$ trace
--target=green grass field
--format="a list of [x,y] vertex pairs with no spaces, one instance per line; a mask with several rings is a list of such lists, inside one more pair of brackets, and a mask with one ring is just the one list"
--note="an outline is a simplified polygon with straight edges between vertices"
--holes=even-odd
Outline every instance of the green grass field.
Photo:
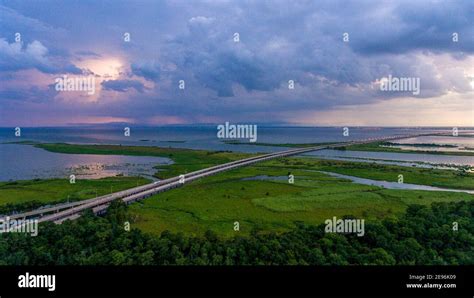
[[[356,184],[344,179],[333,178],[321,173],[308,171],[309,170],[340,171],[343,164],[344,173],[356,176],[370,176],[374,179],[391,178],[390,172],[406,175],[410,183],[429,181],[430,176],[434,182],[427,185],[443,182],[443,186],[455,188],[474,188],[474,174],[462,178],[459,183],[450,171],[436,171],[432,173],[423,169],[388,166],[380,166],[374,169],[372,164],[293,158],[279,161],[272,161],[224,173],[197,181],[174,190],[156,195],[141,202],[133,204],[130,208],[135,226],[147,232],[158,234],[166,230],[193,235],[202,235],[208,228],[221,236],[246,235],[254,229],[265,231],[284,231],[294,226],[295,222],[300,221],[310,224],[319,224],[334,216],[354,215],[368,220],[390,216],[396,216],[405,210],[406,206],[413,203],[426,205],[436,202],[467,200],[474,200],[474,195],[463,193],[408,190],[390,190],[372,186]],[[289,171],[295,176],[295,184],[290,184],[285,180],[241,180],[243,178],[261,175],[276,176],[287,176]],[[240,223],[240,231],[236,232],[233,228],[236,221]],[[296,170],[295,163],[301,168]]]
[[68,179],[25,180],[10,182],[0,182],[0,205],[11,204],[19,204],[27,202],[35,201],[43,203],[48,203],[64,201],[68,200],[73,201],[91,198],[109,193],[126,189],[145,184],[151,181],[140,177],[118,177],[111,177],[94,180],[77,179],[75,184],[71,184]]

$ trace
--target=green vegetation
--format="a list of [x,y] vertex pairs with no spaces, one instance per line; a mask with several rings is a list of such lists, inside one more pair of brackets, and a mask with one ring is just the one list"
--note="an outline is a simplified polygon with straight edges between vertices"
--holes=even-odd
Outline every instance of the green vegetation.
[[21,141],[17,141],[3,142],[0,144],[14,144],[31,145],[35,145],[39,143],[37,142],[28,140],[25,140]]
[[355,162],[331,160],[322,160],[310,158],[290,158],[282,160],[274,161],[269,161],[267,164],[273,167],[278,167],[288,169],[296,169],[317,170],[337,173],[347,175],[370,179],[394,182],[398,182],[398,175],[403,175],[404,183],[434,186],[435,187],[450,188],[474,190],[474,173],[468,173],[465,169],[457,170],[444,170],[428,168],[399,166],[364,162]]
[[155,176],[163,179],[180,175],[185,173],[228,162],[244,158],[250,156],[249,154],[236,153],[219,151],[213,152],[201,150],[197,150],[173,148],[167,148],[144,146],[99,145],[82,145],[58,143],[36,143],[35,147],[41,148],[51,152],[75,154],[92,154],[115,155],[148,156],[164,157],[172,159],[175,163],[168,165],[157,165],[158,171]]
[[[305,225],[299,222],[290,230],[284,233],[261,233],[255,230],[247,237],[239,236],[224,240],[208,230],[203,237],[190,237],[180,234],[165,232],[160,235],[150,235],[133,228],[128,233],[124,228],[124,221],[128,220],[127,207],[118,203],[112,205],[106,217],[97,217],[87,214],[75,221],[56,225],[52,223],[41,224],[38,237],[32,237],[26,234],[8,233],[0,234],[0,265],[214,265],[474,265],[474,201],[451,203],[434,203],[430,206],[410,205],[399,218],[392,218],[365,223],[365,236],[359,237],[353,234],[324,233],[324,225]],[[454,232],[452,222],[459,222],[459,230]]]
[[443,155],[471,156],[474,156],[474,152],[454,151],[440,151],[418,150],[406,150],[394,147],[389,147],[395,145],[389,142],[372,142],[374,143],[351,145],[337,148],[337,150],[365,151],[385,152],[406,153],[430,154]]
[[[110,190],[118,191],[149,183],[148,179],[132,177],[114,177],[95,180],[77,180],[75,184],[70,184],[67,179],[39,179],[28,181],[0,182],[0,214],[34,209],[46,204],[54,204],[69,201],[81,200],[110,193]],[[149,156],[166,157],[172,159],[175,163],[168,165],[161,165],[157,166],[158,171],[155,176],[163,179],[215,165],[243,158],[250,155],[227,152],[212,152],[197,150],[167,148],[112,145],[76,145],[60,143],[40,143],[28,141],[23,141],[14,143],[34,146],[51,152],[75,154],[131,155],[136,156]]]
[[123,190],[148,183],[151,181],[140,177],[128,177],[118,176],[116,177],[111,177],[94,180],[89,180],[77,179],[75,184],[70,184],[68,179],[47,179],[43,180],[39,179],[28,181],[0,182],[0,215],[14,211],[30,210],[48,204],[54,204],[69,201],[74,201],[86,199],[107,194],[111,192]]
[[[202,236],[208,229],[222,237],[231,237],[235,235],[249,235],[254,228],[264,231],[282,232],[293,228],[296,221],[301,221],[307,224],[319,224],[328,218],[350,214],[372,220],[396,216],[402,213],[410,203],[427,205],[433,202],[442,202],[466,200],[473,200],[474,196],[466,193],[424,191],[412,190],[390,190],[374,186],[356,184],[344,179],[335,178],[315,171],[319,170],[339,172],[356,176],[368,176],[373,179],[397,180],[398,174],[403,174],[407,183],[426,182],[427,185],[435,185],[456,188],[474,188],[474,174],[457,177],[454,171],[447,171],[379,165],[352,162],[319,160],[308,158],[290,158],[270,161],[204,178],[168,192],[159,194],[131,206],[130,210],[134,218],[134,225],[149,233],[158,234],[164,231],[181,232],[187,235]],[[241,180],[260,175],[283,177],[283,180]],[[290,185],[285,177],[291,172],[295,177],[295,183]],[[236,233],[233,229],[235,220],[240,223],[240,231]]]

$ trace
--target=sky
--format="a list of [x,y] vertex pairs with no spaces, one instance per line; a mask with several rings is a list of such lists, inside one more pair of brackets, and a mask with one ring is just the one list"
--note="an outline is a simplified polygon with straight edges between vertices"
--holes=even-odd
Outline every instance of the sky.
[[[336,126],[474,126],[474,0],[448,1],[319,1],[315,0],[265,1],[188,0],[175,1],[64,0],[60,1],[0,0],[0,126],[54,126],[109,123],[113,122],[152,125],[210,123],[245,123]],[[58,77],[72,79],[94,78],[94,94],[78,90],[58,90]],[[388,78],[419,80],[419,95],[410,90],[382,91],[381,86]]]

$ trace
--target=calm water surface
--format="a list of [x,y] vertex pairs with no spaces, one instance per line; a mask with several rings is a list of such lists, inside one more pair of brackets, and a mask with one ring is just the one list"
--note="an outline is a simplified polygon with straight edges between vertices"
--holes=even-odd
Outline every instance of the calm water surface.
[[[85,144],[114,144],[214,150],[223,150],[252,153],[282,151],[284,147],[273,146],[239,145],[225,144],[222,139],[217,138],[216,125],[193,126],[131,127],[131,136],[127,137],[123,135],[123,127],[76,127],[54,128],[22,128],[22,137],[15,137],[13,128],[0,128],[0,143],[17,141],[58,142]],[[52,153],[27,145],[0,144],[0,181],[56,177],[66,177],[73,173],[85,178],[99,178],[118,174],[150,176],[155,172],[152,166],[171,162],[166,158],[99,155],[81,155]],[[368,138],[416,133],[438,132],[440,128],[350,128],[350,134],[347,138],[342,135],[342,127],[274,127],[258,126],[258,142],[267,143],[303,143],[338,142]],[[350,160],[385,163],[398,163],[402,165],[412,165],[419,162],[421,166],[456,165],[467,165],[474,166],[474,157],[424,154],[403,154],[397,153],[324,150],[306,154],[320,158]],[[455,144],[467,147],[472,146],[473,138],[465,140],[459,138],[452,141],[450,137],[434,139],[426,136],[427,139],[408,139],[403,141],[409,144],[420,142]]]
[[53,153],[27,145],[5,144],[0,144],[0,163],[1,167],[0,176],[0,181],[21,180],[40,178],[66,178],[75,173],[77,179],[85,178],[92,179],[114,176],[121,174],[125,176],[143,176],[151,179],[156,170],[152,167],[161,164],[168,164],[172,161],[166,158],[154,157],[119,156],[115,155],[90,155]]

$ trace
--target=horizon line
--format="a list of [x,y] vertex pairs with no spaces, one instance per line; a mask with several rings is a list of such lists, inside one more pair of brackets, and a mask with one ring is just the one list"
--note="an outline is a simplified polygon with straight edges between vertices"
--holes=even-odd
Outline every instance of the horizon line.
[[[302,127],[325,128],[357,127],[362,128],[459,128],[474,128],[474,125],[449,126],[445,125],[373,125],[352,125],[348,124],[336,125],[320,125],[298,124],[259,123],[243,122],[235,122],[225,121],[235,125],[244,124],[252,124],[267,127]],[[122,125],[126,125],[134,127],[165,127],[180,126],[184,127],[189,126],[208,126],[219,125],[223,123],[199,123],[177,124],[136,124],[124,122],[114,122],[112,123],[98,123],[90,124],[86,123],[76,124],[54,125],[23,126],[0,126],[0,129],[13,129],[17,127],[24,128],[75,128],[100,126],[105,127],[109,126],[110,127]]]

